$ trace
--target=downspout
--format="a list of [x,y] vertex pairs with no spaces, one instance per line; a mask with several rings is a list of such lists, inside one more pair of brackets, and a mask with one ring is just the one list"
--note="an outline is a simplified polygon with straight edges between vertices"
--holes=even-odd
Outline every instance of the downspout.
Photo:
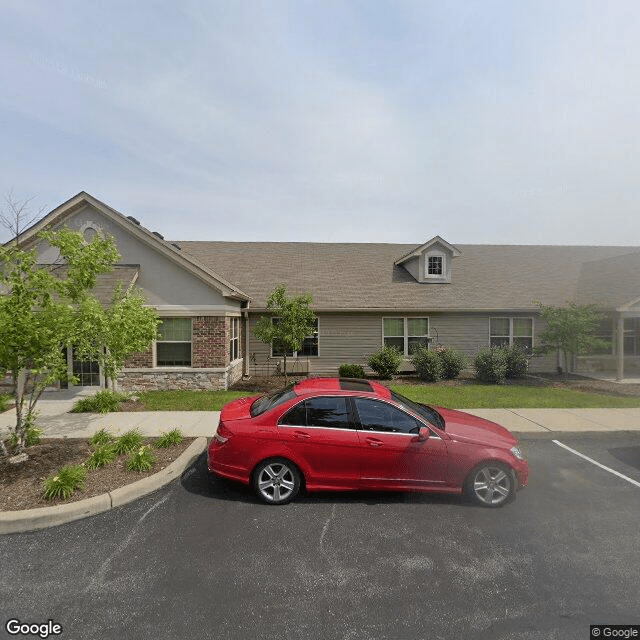
[[242,313],[244,319],[245,339],[245,348],[243,362],[243,377],[249,377],[249,327],[248,310],[245,308]]

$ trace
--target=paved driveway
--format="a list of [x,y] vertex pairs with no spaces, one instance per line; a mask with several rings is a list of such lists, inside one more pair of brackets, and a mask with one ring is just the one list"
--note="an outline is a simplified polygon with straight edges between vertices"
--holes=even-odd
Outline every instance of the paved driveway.
[[[248,490],[222,481],[208,482],[202,458],[183,480],[131,505],[89,519],[43,531],[0,537],[2,625],[11,617],[32,623],[53,620],[63,626],[62,639],[93,638],[251,638],[368,640],[385,638],[588,639],[590,623],[640,623],[640,604],[638,600],[640,488],[561,447],[546,437],[522,440],[531,465],[531,484],[511,505],[499,510],[478,509],[457,498],[407,494],[358,493],[313,495],[281,508],[259,505]],[[562,443],[640,483],[640,434],[565,436]]]

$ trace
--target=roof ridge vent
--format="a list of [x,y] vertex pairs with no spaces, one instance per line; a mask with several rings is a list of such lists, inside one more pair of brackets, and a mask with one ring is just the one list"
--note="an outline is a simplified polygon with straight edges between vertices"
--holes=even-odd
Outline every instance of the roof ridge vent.
[[140,226],[140,222],[135,217],[131,216],[127,216],[127,218],[135,224],[139,226]]
[[153,231],[152,234],[159,238],[159,239],[164,240],[164,236],[158,232],[157,231]]
[[172,242],[171,245],[176,248],[176,249],[181,250],[181,246],[177,243],[176,242]]

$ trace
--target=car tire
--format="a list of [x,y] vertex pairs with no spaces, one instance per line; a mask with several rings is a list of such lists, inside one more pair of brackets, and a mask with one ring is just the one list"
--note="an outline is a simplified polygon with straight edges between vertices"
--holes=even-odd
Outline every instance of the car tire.
[[267,504],[274,505],[282,505],[292,501],[299,493],[302,482],[302,475],[296,466],[288,460],[283,458],[273,458],[262,462],[257,466],[253,475],[253,486],[260,500]]
[[474,468],[465,481],[464,492],[472,502],[480,506],[491,508],[503,507],[515,498],[517,483],[513,470],[505,464],[497,461],[488,461],[482,463]]

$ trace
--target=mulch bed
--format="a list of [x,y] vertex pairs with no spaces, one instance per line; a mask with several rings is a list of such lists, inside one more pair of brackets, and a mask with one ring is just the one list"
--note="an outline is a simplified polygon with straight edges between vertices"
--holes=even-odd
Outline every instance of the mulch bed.
[[[164,449],[153,449],[153,454],[157,460],[151,471],[145,472],[130,471],[126,469],[127,455],[120,456],[111,463],[100,469],[88,470],[85,490],[76,491],[66,500],[59,499],[47,500],[42,499],[44,479],[55,474],[62,466],[80,464],[86,461],[91,454],[92,450],[85,439],[66,438],[62,439],[51,438],[24,449],[30,458],[25,462],[11,465],[6,458],[0,458],[0,511],[10,511],[53,506],[76,501],[102,494],[154,474],[163,469],[176,459],[195,439],[186,437],[180,444]],[[145,444],[152,442],[157,438],[147,438]]]

